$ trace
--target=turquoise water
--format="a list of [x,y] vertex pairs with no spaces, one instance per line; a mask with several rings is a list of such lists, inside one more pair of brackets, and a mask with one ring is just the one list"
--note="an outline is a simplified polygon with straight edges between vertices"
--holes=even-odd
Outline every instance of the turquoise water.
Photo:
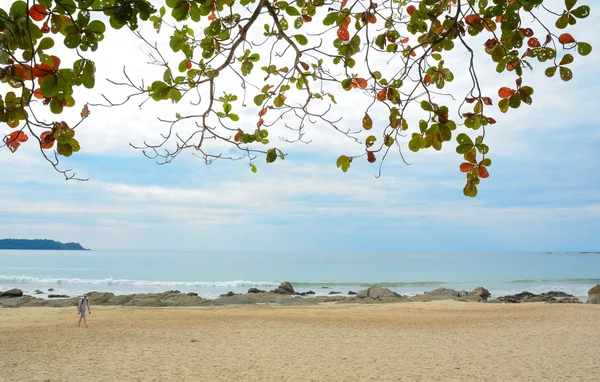
[[230,290],[239,293],[246,292],[249,287],[272,289],[282,281],[291,281],[298,291],[312,290],[320,294],[338,291],[345,294],[350,290],[356,291],[374,283],[386,286],[401,294],[412,295],[443,286],[458,289],[471,289],[479,285],[486,286],[495,297],[525,290],[537,293],[552,290],[560,290],[585,298],[589,289],[600,282],[600,254],[588,253],[537,253],[533,252],[489,253],[416,253],[394,254],[319,254],[170,252],[70,251],[0,251],[0,290],[18,287],[29,293],[37,289],[45,291],[52,287],[55,293],[75,295],[91,290],[124,293],[154,292],[175,289],[185,292],[195,291],[205,298],[213,298]]

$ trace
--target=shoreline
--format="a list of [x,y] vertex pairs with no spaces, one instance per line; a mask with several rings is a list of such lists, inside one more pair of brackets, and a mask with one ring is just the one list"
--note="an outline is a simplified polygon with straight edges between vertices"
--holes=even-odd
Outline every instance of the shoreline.
[[5,379],[12,380],[73,380],[81,378],[81,365],[85,365],[87,381],[125,380],[168,381],[185,380],[240,381],[445,381],[449,380],[472,381],[593,381],[597,380],[596,353],[600,333],[595,329],[600,321],[600,306],[587,304],[485,304],[445,300],[426,303],[408,302],[400,304],[343,304],[306,306],[252,305],[173,309],[117,306],[92,308],[92,314],[88,316],[88,328],[77,328],[77,316],[72,308],[52,309],[32,308],[0,309],[0,361]]

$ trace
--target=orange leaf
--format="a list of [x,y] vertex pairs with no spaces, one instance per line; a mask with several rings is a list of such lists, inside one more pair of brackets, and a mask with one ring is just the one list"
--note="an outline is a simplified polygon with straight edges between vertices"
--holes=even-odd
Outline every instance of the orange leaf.
[[25,81],[34,79],[33,78],[32,69],[30,65],[22,64],[16,64],[14,67],[14,73],[17,78]]
[[212,21],[216,19],[216,16],[214,12],[213,12],[208,16],[208,20]]
[[464,173],[470,172],[475,166],[473,163],[463,162],[460,166],[460,171]]
[[46,63],[36,64],[34,68],[33,69],[33,75],[34,77],[43,78],[51,74],[59,69],[60,61],[60,59],[56,56],[50,56],[53,60],[53,66],[51,66]]
[[238,130],[238,131],[234,137],[234,141],[236,142],[240,142],[241,140],[242,135],[242,131],[240,130]]
[[349,39],[349,34],[348,30],[343,28],[339,28],[337,32],[337,37],[344,41],[348,41]]
[[21,131],[15,131],[10,134],[8,139],[11,140],[13,140],[22,143],[27,141],[28,139],[28,137],[25,132]]
[[465,17],[465,22],[469,25],[477,24],[481,22],[479,15],[475,14],[470,14]]
[[191,60],[188,59],[186,63],[186,67],[188,70],[192,68],[192,64]]
[[378,92],[376,97],[378,101],[383,102],[386,100],[387,96],[387,88],[383,88]]
[[414,5],[411,5],[406,9],[408,14],[412,16],[413,13],[415,12],[416,8]]
[[500,98],[504,99],[508,98],[513,94],[516,92],[512,89],[505,87],[503,87],[499,89],[498,94]]
[[261,127],[263,125],[264,121],[264,119],[262,118],[260,118],[257,123],[256,125],[257,127]]
[[40,21],[44,19],[48,13],[46,9],[41,5],[39,4],[34,4],[29,10],[29,15],[32,20],[36,21]]
[[376,23],[377,19],[375,15],[370,13],[367,18],[368,22],[373,24]]
[[35,98],[39,99],[43,99],[45,98],[41,92],[42,91],[38,88],[36,89],[35,89],[33,94]]
[[403,38],[400,42],[403,44],[407,43],[409,40],[409,38],[407,37],[405,38]]
[[423,83],[424,81],[425,86],[429,86],[431,82],[431,80],[430,76],[426,74],[424,78],[424,79]]
[[480,178],[485,178],[489,177],[489,173],[485,166],[481,165],[478,168],[478,174]]
[[348,1],[349,0],[342,0],[340,7],[340,10],[344,8],[346,5]]
[[260,110],[258,114],[259,118],[260,117],[264,116],[267,112],[269,110],[266,108],[264,108]]
[[52,132],[50,131],[45,131],[47,132],[43,132],[40,136],[40,144],[42,149],[49,149],[53,147],[55,139]]
[[352,80],[354,81],[352,82],[356,81],[355,82],[360,88],[365,89],[367,86],[368,85],[366,80],[363,78],[356,78]]
[[570,34],[566,33],[559,35],[559,42],[563,44],[563,45],[576,42],[576,41]]

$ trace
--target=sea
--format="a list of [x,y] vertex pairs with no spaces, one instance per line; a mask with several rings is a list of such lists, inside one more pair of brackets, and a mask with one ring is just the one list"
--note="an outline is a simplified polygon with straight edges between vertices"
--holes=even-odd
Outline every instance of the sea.
[[492,293],[492,298],[526,291],[537,293],[552,291],[562,291],[575,295],[585,302],[589,288],[600,283],[600,253],[594,252],[415,253],[381,254],[342,254],[251,252],[155,251],[57,251],[1,250],[0,255],[0,291],[18,287],[31,296],[37,290],[43,292],[36,296],[44,298],[49,294],[77,296],[90,291],[109,292],[120,294],[159,292],[170,290],[198,293],[202,298],[213,299],[227,292],[246,293],[249,288],[272,290],[284,281],[290,281],[297,292],[314,291],[316,296],[338,292],[343,295],[365,289],[374,284],[388,288],[400,294],[411,296],[441,287],[470,290],[482,285]]

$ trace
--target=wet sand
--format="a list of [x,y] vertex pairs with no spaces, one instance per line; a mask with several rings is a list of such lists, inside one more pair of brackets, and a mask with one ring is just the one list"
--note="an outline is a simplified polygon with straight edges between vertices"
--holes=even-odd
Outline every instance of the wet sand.
[[88,328],[77,328],[78,317],[75,308],[34,308],[0,309],[0,381],[431,381],[599,381],[598,351],[600,347],[600,305],[568,304],[484,304],[449,301],[371,305],[327,305],[300,307],[278,306],[251,306],[188,308],[92,307]]

